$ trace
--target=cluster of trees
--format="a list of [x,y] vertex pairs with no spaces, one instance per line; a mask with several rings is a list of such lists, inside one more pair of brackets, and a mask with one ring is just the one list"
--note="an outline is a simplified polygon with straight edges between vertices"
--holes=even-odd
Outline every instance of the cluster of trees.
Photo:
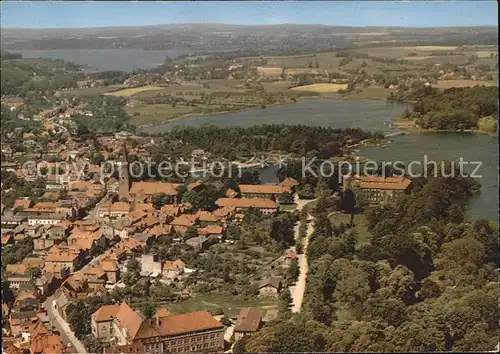
[[2,247],[2,266],[6,266],[8,264],[13,264],[21,262],[25,258],[32,254],[34,247],[33,241],[30,237],[26,237],[22,240],[17,242],[13,246],[9,247]]
[[126,104],[126,99],[118,97],[106,96],[91,96],[93,97],[87,101],[88,108],[93,112],[93,117],[83,116],[75,116],[73,119],[77,126],[77,135],[82,136],[88,136],[97,133],[106,133],[120,131],[135,131],[135,126],[129,123],[130,116],[126,112],[124,108]]
[[445,90],[442,92],[434,88],[421,86],[411,90],[405,91],[398,94],[394,94],[388,99],[403,101],[414,102],[413,109],[413,114],[407,114],[408,118],[418,117],[416,121],[418,125],[426,129],[449,130],[455,130],[472,129],[478,127],[478,123],[482,117],[492,117],[498,119],[498,87],[490,87],[480,86],[461,88],[453,88]]
[[9,135],[20,134],[19,130],[22,129],[22,132],[29,132],[38,133],[43,131],[43,126],[40,121],[28,120],[23,120],[18,118],[16,112],[12,112],[5,107],[2,106],[0,114],[0,132],[2,139],[9,140],[12,136],[9,139]]
[[407,352],[448,351],[493,351],[497,343],[498,321],[498,227],[485,220],[468,222],[456,217],[456,204],[460,210],[475,188],[468,178],[447,178],[439,177],[416,181],[415,189],[402,204],[395,207],[381,207],[367,213],[369,228],[373,236],[370,241],[359,244],[354,231],[347,226],[336,225],[320,214],[315,221],[316,228],[308,248],[309,271],[305,301],[302,312],[290,318],[281,317],[238,345],[237,349],[253,352],[310,351],[358,352],[371,351]]
[[[357,129],[338,129],[323,127],[316,127],[300,125],[261,125],[244,128],[231,127],[227,128],[222,128],[211,125],[204,125],[198,128],[182,126],[174,128],[167,136],[169,141],[160,152],[168,152],[170,157],[185,154],[195,148],[200,148],[222,157],[233,159],[243,156],[250,156],[258,152],[278,151],[295,154],[301,156],[308,154],[322,158],[327,158],[342,154],[342,148],[349,144],[354,144],[365,139],[373,138],[376,134]],[[183,142],[177,144],[174,142]]]
[[83,75],[76,64],[65,62],[61,60],[41,59],[2,60],[0,71],[0,81],[2,94],[7,95],[15,95],[24,97],[31,93],[35,93],[41,95],[52,95],[55,91],[60,89],[76,87],[76,83]]
[[28,182],[25,180],[17,177],[13,171],[9,171],[2,169],[0,174],[2,182],[1,199],[3,204],[7,207],[12,207],[15,201],[16,200],[25,197],[30,197],[31,200],[36,203],[45,192],[45,182],[41,177],[32,182]]
[[3,60],[11,60],[22,59],[22,54],[20,53],[12,53],[7,51],[1,50],[0,53],[0,59]]

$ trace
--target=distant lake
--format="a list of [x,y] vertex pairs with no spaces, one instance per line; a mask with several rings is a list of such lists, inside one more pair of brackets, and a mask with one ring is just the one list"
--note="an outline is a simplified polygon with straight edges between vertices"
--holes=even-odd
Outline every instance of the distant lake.
[[151,69],[163,64],[164,61],[167,56],[174,58],[183,55],[190,55],[196,51],[190,49],[158,50],[147,51],[143,50],[114,49],[104,50],[88,50],[66,49],[64,50],[26,50],[13,51],[11,52],[23,54],[23,58],[43,58],[60,59],[89,67],[89,71],[95,71],[118,70],[128,72],[139,69]]
[[[373,131],[377,130],[390,131],[388,124],[394,115],[403,111],[407,105],[389,103],[384,101],[312,99],[290,104],[282,105],[266,108],[209,116],[192,117],[150,127],[139,129],[151,133],[165,132],[176,126],[198,126],[208,123],[223,127],[232,126],[246,127],[259,124],[298,124],[344,128],[360,128]],[[498,140],[493,136],[469,133],[442,133],[415,133],[394,137],[391,144],[383,149],[372,147],[363,149],[355,154],[378,161],[402,161],[407,163],[413,161],[423,161],[424,155],[427,155],[428,161],[457,160],[462,156],[465,161],[482,161],[482,166],[478,173],[483,176],[479,180],[482,186],[481,194],[470,201],[467,217],[474,219],[483,218],[498,222],[498,175]],[[260,171],[260,176],[263,183],[276,183],[275,168],[270,166]],[[465,167],[466,172],[472,172],[469,168]]]
[[380,100],[343,100],[321,99],[306,99],[293,104],[285,104],[262,109],[254,109],[224,114],[204,116],[195,116],[149,127],[140,128],[139,131],[154,133],[165,132],[176,126],[192,126],[197,127],[203,124],[212,124],[223,127],[232,126],[246,127],[261,124],[280,124],[320,126],[340,128],[360,128],[366,130],[389,130],[389,123],[394,115],[401,112],[406,108],[406,104],[391,103]]

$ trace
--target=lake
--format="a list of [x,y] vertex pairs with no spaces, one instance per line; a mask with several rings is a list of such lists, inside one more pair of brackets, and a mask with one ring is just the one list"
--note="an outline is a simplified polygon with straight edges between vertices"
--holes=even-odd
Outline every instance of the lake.
[[296,125],[301,124],[315,126],[322,126],[342,128],[361,128],[365,130],[390,130],[388,124],[394,115],[401,112],[406,108],[406,104],[391,103],[380,100],[343,100],[321,99],[306,99],[293,104],[278,105],[263,109],[254,109],[224,114],[205,116],[195,116],[177,120],[149,127],[140,128],[139,131],[154,133],[165,132],[176,126],[192,126],[197,127],[203,124],[212,124],[223,127],[232,126],[246,127],[259,124],[287,124]]
[[[363,149],[356,154],[377,161],[402,161],[407,163],[413,161],[423,161],[425,154],[428,161],[458,160],[462,156],[465,161],[481,161],[482,165],[478,172],[482,177],[478,179],[482,186],[480,195],[472,199],[469,205],[468,217],[473,219],[484,218],[498,222],[498,141],[496,137],[481,134],[445,132],[441,133],[412,133],[392,138],[392,143],[384,149],[373,147]],[[388,124],[394,115],[403,111],[407,105],[388,103],[384,101],[311,99],[301,101],[297,103],[219,115],[183,119],[164,124],[140,129],[152,133],[165,132],[178,125],[198,126],[207,123],[223,126],[249,126],[257,124],[300,124],[346,128],[360,128],[368,130],[390,131]],[[262,183],[276,183],[274,167],[271,166],[260,171]],[[465,166],[464,170],[470,173],[474,166]]]
[[63,50],[26,50],[13,51],[11,52],[23,54],[23,58],[43,58],[60,59],[89,67],[89,71],[95,71],[118,70],[128,72],[139,69],[151,69],[163,64],[164,61],[167,56],[174,58],[183,55],[189,55],[194,53],[194,50],[186,49],[164,50],[154,50],[150,51],[122,49],[96,50],[86,50],[67,49]]

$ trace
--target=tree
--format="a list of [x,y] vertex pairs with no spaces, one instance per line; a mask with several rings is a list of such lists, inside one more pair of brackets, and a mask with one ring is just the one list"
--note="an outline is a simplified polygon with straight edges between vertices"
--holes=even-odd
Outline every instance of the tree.
[[131,286],[135,284],[140,277],[141,267],[141,265],[137,259],[133,258],[127,262],[127,270],[123,277],[123,280],[126,285]]
[[356,211],[356,200],[354,192],[350,189],[346,189],[342,194],[341,201],[341,207],[343,211],[350,214],[351,216],[350,221],[350,225],[354,227],[354,214]]
[[286,191],[277,196],[278,202],[281,204],[291,204],[294,202],[293,197],[289,192]]
[[348,265],[342,268],[339,281],[337,285],[336,291],[338,299],[346,302],[354,306],[361,304],[366,300],[370,292],[370,288],[366,272],[359,268],[351,265]]
[[42,273],[41,269],[38,267],[31,267],[28,269],[28,273],[32,279],[40,277]]
[[292,259],[288,268],[286,272],[286,281],[288,284],[292,284],[297,281],[298,278],[300,273],[300,270],[297,259]]
[[152,202],[156,209],[159,210],[163,205],[167,204],[168,200],[168,196],[164,193],[157,193],[152,196]]
[[414,299],[416,287],[416,283],[414,279],[414,274],[406,267],[402,265],[398,265],[393,269],[389,275],[381,278],[380,283],[381,287],[380,294],[388,298],[393,297],[399,300],[401,300],[408,304],[412,303]]
[[232,350],[233,353],[242,354],[247,352],[246,347],[247,342],[249,338],[248,336],[244,336],[235,342],[233,347]]
[[148,318],[153,318],[154,315],[156,311],[155,305],[150,301],[148,300],[144,300],[146,301],[141,302],[140,306],[140,310],[145,317]]
[[286,289],[282,291],[279,297],[278,309],[280,317],[287,317],[292,314],[291,313],[291,309],[290,308],[293,302],[290,291],[287,287]]

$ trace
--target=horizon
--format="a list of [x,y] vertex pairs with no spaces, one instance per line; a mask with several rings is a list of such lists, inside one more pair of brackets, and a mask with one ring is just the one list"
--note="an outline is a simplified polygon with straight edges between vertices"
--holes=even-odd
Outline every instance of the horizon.
[[245,26],[292,25],[345,27],[426,28],[467,27],[498,27],[498,7],[496,1],[460,1],[438,2],[404,1],[381,2],[377,1],[331,2],[318,1],[312,2],[299,1],[289,2],[170,2],[78,2],[34,2],[30,1],[16,2],[5,2],[1,2],[1,28],[16,30],[42,29],[47,30],[55,29],[64,30],[84,28],[151,27],[158,26],[207,24]]
[[26,27],[9,27],[1,26],[2,29],[7,30],[34,30],[32,31],[41,30],[64,30],[87,29],[104,29],[127,28],[146,28],[151,27],[174,26],[199,25],[227,26],[244,27],[261,27],[284,26],[305,26],[303,27],[312,26],[334,27],[351,28],[378,28],[382,29],[384,28],[391,29],[398,28],[413,29],[411,28],[420,29],[432,29],[437,28],[441,29],[452,28],[470,28],[493,27],[498,27],[498,25],[485,25],[463,26],[448,26],[444,27],[436,26],[421,27],[411,26],[396,26],[352,25],[329,25],[313,23],[286,23],[264,24],[239,24],[220,22],[185,22],[181,23],[160,23],[141,25],[119,25],[117,26],[109,25],[86,27],[46,27],[42,28]]

